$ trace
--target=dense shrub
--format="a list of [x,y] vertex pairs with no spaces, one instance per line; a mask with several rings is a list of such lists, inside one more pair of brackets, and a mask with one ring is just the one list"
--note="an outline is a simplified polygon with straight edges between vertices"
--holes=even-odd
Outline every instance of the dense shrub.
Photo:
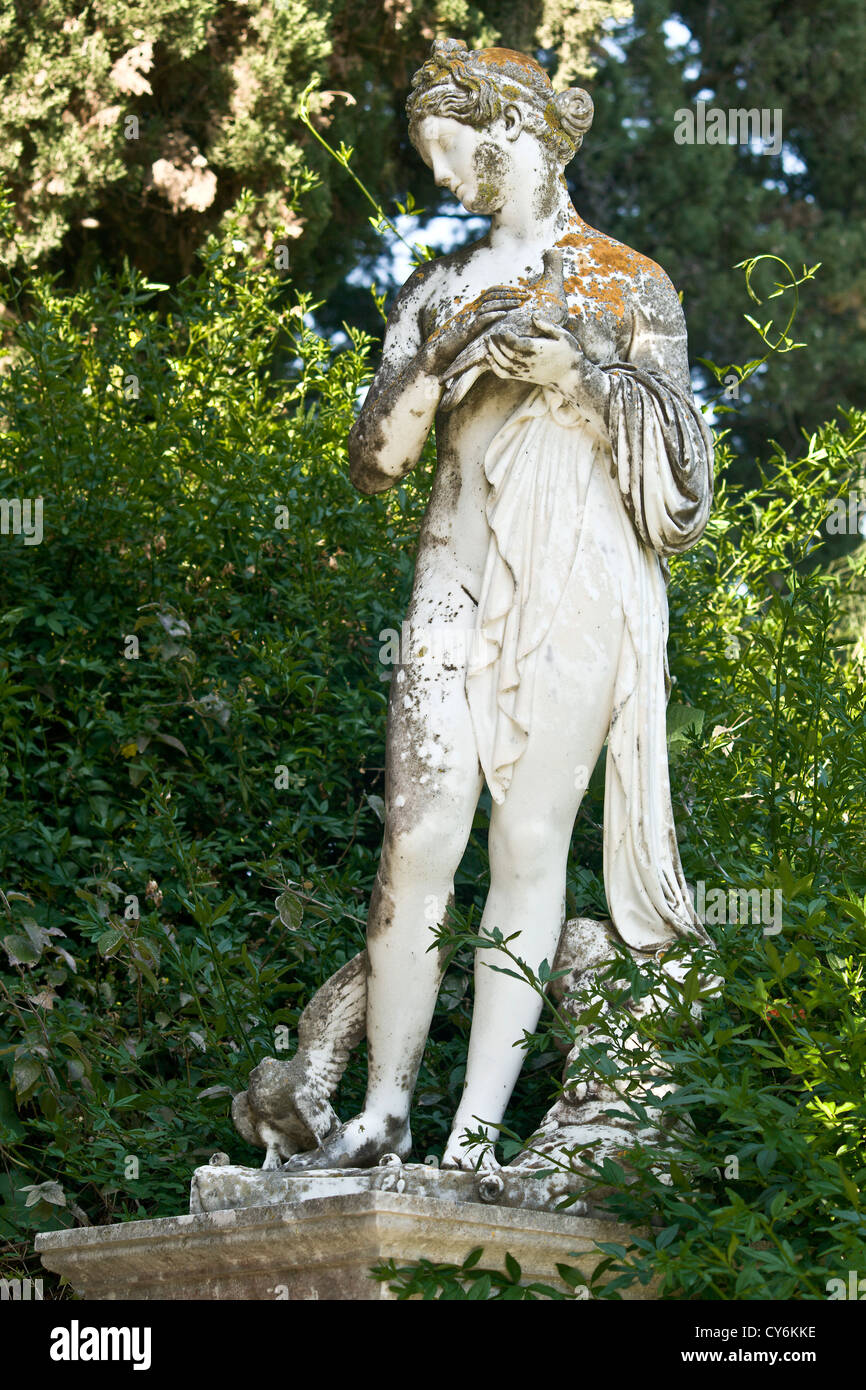
[[[0,381],[3,451],[2,496],[43,499],[44,538],[38,546],[12,535],[2,537],[2,883],[6,897],[2,1114],[4,1235],[44,1223],[44,1201],[23,1214],[22,1182],[58,1181],[92,1220],[178,1207],[192,1159],[220,1146],[235,1149],[226,1098],[321,979],[363,943],[363,919],[379,834],[375,794],[381,794],[385,698],[376,633],[397,623],[411,571],[411,538],[421,491],[406,489],[381,501],[360,500],[347,480],[343,449],[366,359],[360,341],[338,355],[303,324],[303,305],[277,302],[274,278],[246,267],[244,244],[233,236],[207,248],[200,277],[184,285],[169,316],[151,311],[152,291],[135,275],[63,297],[46,281],[34,283],[14,369]],[[291,882],[301,895],[276,913],[273,894]],[[279,341],[285,374],[277,381],[269,367]]]
[[[201,272],[157,312],[154,288],[132,273],[63,295],[46,279],[5,292],[22,315],[10,367],[0,381],[3,498],[43,499],[43,541],[3,534],[0,661],[2,994],[0,1109],[0,1228],[11,1274],[24,1266],[35,1229],[181,1211],[192,1166],[218,1148],[257,1161],[231,1130],[228,1098],[321,981],[360,946],[380,835],[386,672],[378,660],[379,634],[402,619],[432,454],[402,486],[376,499],[358,498],[346,478],[345,444],[370,345],[357,334],[338,352],[310,328],[308,310],[250,256],[239,222],[204,248]],[[785,933],[765,942],[758,928],[719,933],[728,988],[699,1027],[682,1035],[674,1015],[657,1026],[696,1126],[687,1199],[647,1174],[636,1187],[607,1172],[614,1209],[630,1219],[663,1218],[664,1230],[638,1269],[664,1268],[672,1291],[747,1296],[814,1292],[824,1268],[853,1259],[863,1234],[858,1191],[863,1175],[863,694],[859,670],[837,622],[852,575],[821,568],[815,532],[828,492],[845,491],[856,467],[864,418],[820,431],[802,460],[775,459],[765,487],[750,495],[721,494],[706,542],[675,565],[672,592],[675,785],[687,873],[716,882],[783,887]],[[469,1019],[468,944],[485,888],[484,804],[458,881],[455,955],[425,1058],[416,1103],[417,1150],[441,1147],[460,1092]],[[601,789],[594,780],[579,822],[569,889],[569,910],[601,912]],[[537,1037],[509,1117],[515,1131],[529,1133],[558,1077],[551,1037]],[[363,1052],[352,1063],[339,1097],[344,1114],[361,1100]],[[741,1184],[722,1184],[713,1172],[729,1153],[740,1154]]]
[[[722,991],[702,990],[698,968],[692,969],[667,1010],[640,1018],[622,1008],[609,1043],[587,1042],[570,1072],[572,1081],[620,1080],[635,1116],[646,1124],[648,1097],[639,1087],[677,1086],[654,1098],[666,1122],[678,1128],[677,1155],[646,1145],[598,1165],[583,1193],[602,1210],[646,1232],[631,1241],[612,1231],[596,1273],[595,1296],[618,1298],[627,1286],[657,1278],[660,1296],[712,1299],[823,1299],[864,1272],[866,1151],[866,693],[863,682],[862,555],[851,564],[822,567],[820,545],[831,498],[847,497],[862,471],[866,414],[817,431],[798,460],[775,454],[760,488],[730,491],[724,481],[731,459],[720,449],[721,486],[706,535],[693,552],[674,563],[671,588],[673,697],[669,709],[669,739],[681,851],[689,882],[726,895],[721,922],[708,919]],[[550,1289],[520,1290],[514,1270],[496,1271],[471,1258],[465,1265],[378,1270],[404,1296],[505,1299],[556,1296]],[[576,1028],[597,1025],[602,1000],[621,1007],[663,987],[656,967],[639,968],[623,953],[599,995],[572,996],[579,1013],[576,1025],[555,1008],[528,1045],[533,1052],[576,1042]],[[779,915],[745,920],[734,890],[764,890]],[[519,940],[501,944],[504,969],[518,969]],[[451,929],[445,938],[467,947],[472,935]],[[564,1271],[579,1296],[586,1292],[577,1271]],[[513,1155],[524,1147],[517,1133],[505,1147]]]

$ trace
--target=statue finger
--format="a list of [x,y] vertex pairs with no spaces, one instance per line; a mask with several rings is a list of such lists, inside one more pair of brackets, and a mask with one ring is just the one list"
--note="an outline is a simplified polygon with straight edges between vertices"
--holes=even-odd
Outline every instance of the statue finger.
[[488,355],[491,361],[506,368],[511,368],[517,365],[517,361],[512,353],[499,342],[495,338],[491,338],[488,343]]
[[542,314],[537,313],[532,316],[533,325],[547,336],[553,338],[561,338],[565,336],[570,336],[567,330],[549,320]]
[[473,328],[478,328],[479,325],[487,326],[500,320],[505,317],[510,310],[506,307],[490,308],[477,315],[473,323]]
[[495,336],[498,343],[506,347],[510,350],[519,350],[530,341],[524,337],[516,333],[512,329],[502,328]]
[[520,307],[520,302],[512,299],[498,299],[488,301],[473,315],[473,321],[484,319],[492,315],[504,315],[513,312]]
[[477,302],[482,304],[489,299],[494,298],[506,298],[514,301],[517,303],[523,303],[528,297],[528,291],[518,287],[506,286],[494,286],[484,292],[479,298]]

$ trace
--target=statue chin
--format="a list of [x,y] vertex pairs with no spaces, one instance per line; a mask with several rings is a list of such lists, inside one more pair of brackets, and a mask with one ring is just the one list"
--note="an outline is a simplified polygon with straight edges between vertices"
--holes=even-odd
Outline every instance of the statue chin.
[[478,216],[492,216],[501,209],[501,200],[491,197],[487,197],[476,191],[468,198],[464,196],[458,200],[468,213]]

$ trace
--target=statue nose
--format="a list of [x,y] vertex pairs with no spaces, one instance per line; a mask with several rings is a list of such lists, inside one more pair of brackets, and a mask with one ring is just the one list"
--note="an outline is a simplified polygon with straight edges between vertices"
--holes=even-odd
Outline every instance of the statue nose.
[[451,188],[452,181],[449,172],[439,159],[434,156],[433,166],[432,170],[435,182],[438,187],[446,187]]

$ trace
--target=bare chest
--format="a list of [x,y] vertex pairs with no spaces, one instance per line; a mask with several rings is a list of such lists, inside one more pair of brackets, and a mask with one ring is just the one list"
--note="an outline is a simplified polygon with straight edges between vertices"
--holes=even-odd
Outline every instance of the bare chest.
[[[569,328],[590,360],[602,366],[626,358],[632,335],[638,288],[630,277],[599,263],[587,249],[563,246],[563,285],[569,310]],[[442,277],[421,311],[420,324],[425,340],[454,316],[469,310],[485,291],[499,285],[526,289],[537,283],[542,270],[541,264],[513,262],[509,264],[489,253],[478,253],[463,265],[449,270]]]

